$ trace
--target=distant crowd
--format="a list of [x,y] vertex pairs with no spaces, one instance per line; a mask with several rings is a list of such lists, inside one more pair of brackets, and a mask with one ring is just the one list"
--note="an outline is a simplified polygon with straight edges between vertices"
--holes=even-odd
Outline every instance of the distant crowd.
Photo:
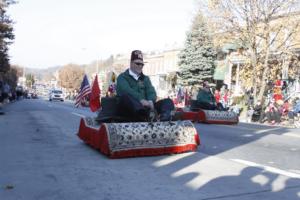
[[[235,101],[231,91],[225,84],[219,89],[212,87],[206,92],[201,92],[205,89],[206,85],[202,85],[200,88],[192,87],[179,87],[173,90],[169,91],[169,96],[177,107],[185,107],[196,106],[190,104],[196,100],[202,101],[201,105],[203,109],[216,109],[233,111],[239,115],[246,104],[246,122],[256,122],[274,124],[282,124],[284,121],[294,125],[296,121],[300,120],[300,99],[294,94],[300,94],[300,86],[298,81],[286,81],[278,80],[274,81],[270,81],[267,85],[267,93],[264,97],[264,102],[258,101],[254,103],[253,88],[245,91],[243,97],[243,106],[240,102]],[[204,93],[206,97],[202,97]],[[210,102],[212,106],[209,105]]]
[[27,98],[29,94],[28,95],[28,91],[24,90],[22,86],[18,86],[15,88],[14,88],[6,82],[0,81],[0,103],[7,103],[12,101],[17,100],[24,97],[25,98]]
[[247,106],[248,104],[247,119],[248,122],[257,122],[264,123],[266,122],[270,124],[280,124],[285,121],[290,125],[297,125],[298,127],[298,123],[300,116],[300,100],[298,95],[300,91],[298,82],[290,82],[289,85],[286,81],[276,80],[274,83],[270,82],[268,85],[268,91],[264,102],[257,101],[255,105],[254,103],[252,93],[250,90],[247,94],[248,97]]

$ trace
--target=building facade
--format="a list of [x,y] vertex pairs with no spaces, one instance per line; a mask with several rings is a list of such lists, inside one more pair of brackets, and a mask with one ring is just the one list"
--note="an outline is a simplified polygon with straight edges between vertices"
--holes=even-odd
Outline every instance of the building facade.
[[[168,97],[168,92],[171,88],[171,84],[167,81],[167,77],[172,73],[177,72],[179,68],[178,65],[178,55],[180,51],[180,48],[176,48],[170,49],[164,51],[146,52],[144,54],[144,61],[146,62],[143,70],[144,74],[149,76],[152,82],[152,83],[156,90],[159,98],[163,98]],[[129,67],[130,61],[130,54],[126,55],[118,55],[114,57],[114,62],[111,71],[115,72],[117,75],[124,71]]]

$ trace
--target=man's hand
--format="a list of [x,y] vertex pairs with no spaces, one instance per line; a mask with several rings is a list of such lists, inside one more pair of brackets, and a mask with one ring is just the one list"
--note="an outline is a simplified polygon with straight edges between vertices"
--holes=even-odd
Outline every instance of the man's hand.
[[149,101],[149,106],[151,110],[154,110],[154,106],[153,101],[149,100],[148,103]]
[[150,100],[148,101],[144,99],[140,100],[141,104],[145,107],[148,107],[152,110],[154,110],[154,106],[152,101]]
[[142,103],[141,104],[145,107],[149,107],[149,102],[147,100],[143,99],[139,101]]
[[218,105],[214,102],[209,102],[210,105],[214,106]]
[[148,107],[148,101],[143,99],[139,101],[141,102],[141,104],[146,107]]

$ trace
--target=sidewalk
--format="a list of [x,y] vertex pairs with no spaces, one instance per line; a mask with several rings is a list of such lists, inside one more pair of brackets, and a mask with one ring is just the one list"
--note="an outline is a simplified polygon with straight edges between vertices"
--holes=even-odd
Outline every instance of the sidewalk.
[[4,103],[0,102],[0,115],[4,115],[5,113],[3,110],[3,104]]
[[300,127],[300,123],[297,121],[294,122],[294,124],[289,124],[289,121],[283,121],[279,123],[281,124],[271,124],[267,122],[262,123],[256,122],[248,122],[246,118],[247,117],[244,117],[240,116],[239,118],[239,122],[250,124],[254,124],[267,126],[276,127],[292,128],[298,128]]
[[251,124],[263,125],[266,126],[276,127],[293,128],[299,128],[300,126],[299,122],[294,122],[294,124],[290,124],[288,123],[290,122],[285,120],[280,122],[280,124],[269,124],[269,123],[265,121],[264,123],[254,122],[249,122],[246,115],[246,112],[242,112],[239,117],[239,122]]
[[0,102],[0,115],[4,115],[5,113],[3,108],[4,108],[6,104],[12,103],[16,101],[15,100],[11,101],[9,99],[5,99],[5,100],[2,101],[4,102]]

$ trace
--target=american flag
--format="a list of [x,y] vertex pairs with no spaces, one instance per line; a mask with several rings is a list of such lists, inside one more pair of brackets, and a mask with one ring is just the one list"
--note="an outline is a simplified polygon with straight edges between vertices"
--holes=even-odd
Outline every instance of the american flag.
[[85,74],[83,80],[81,84],[80,91],[76,97],[75,106],[78,107],[79,107],[79,106],[84,98],[90,94],[91,93],[91,89],[86,75]]

